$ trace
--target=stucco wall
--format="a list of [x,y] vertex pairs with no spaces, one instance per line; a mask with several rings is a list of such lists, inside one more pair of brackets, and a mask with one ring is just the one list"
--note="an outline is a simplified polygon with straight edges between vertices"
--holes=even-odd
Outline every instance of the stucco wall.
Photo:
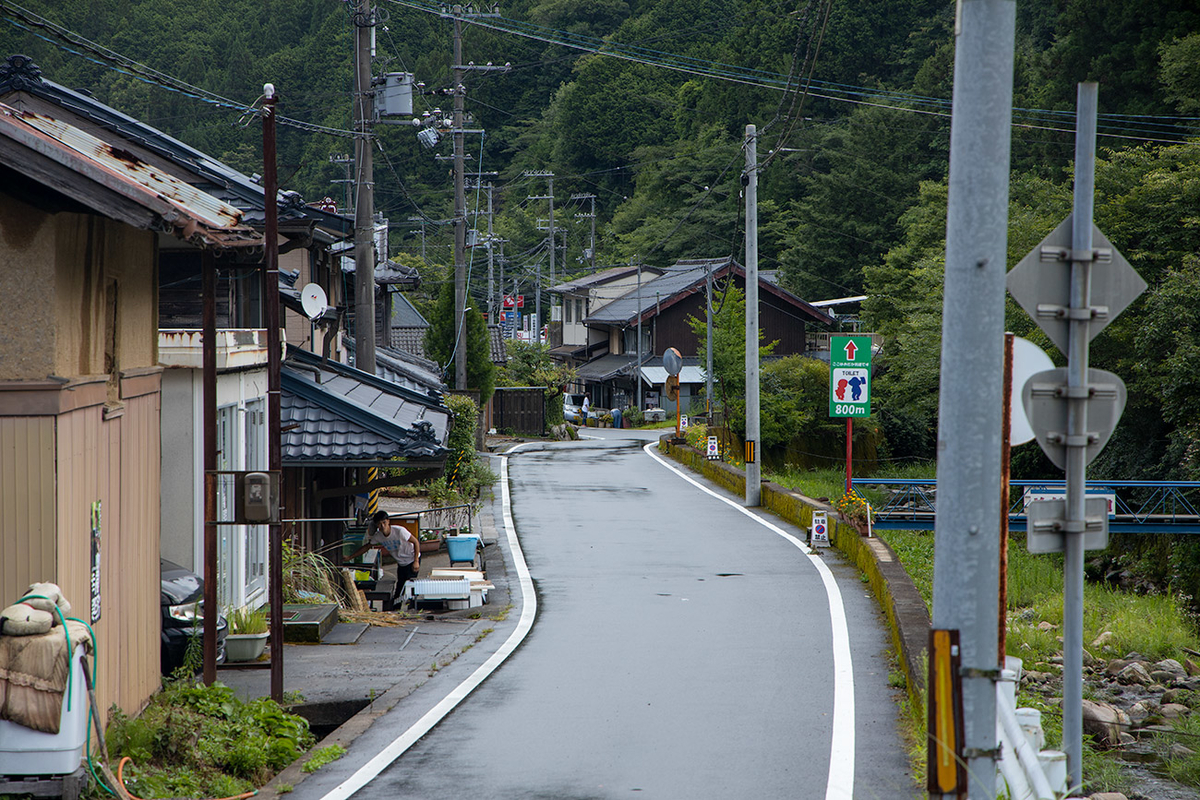
[[55,226],[48,215],[0,191],[0,293],[5,307],[0,316],[0,380],[43,379],[56,372],[54,358],[56,334],[54,304],[50,301],[55,287],[54,274]]
[[[157,276],[154,235],[95,215],[62,213],[50,216],[0,191],[0,291],[8,310],[0,316],[0,380],[39,380],[54,376],[68,378],[105,373],[106,336],[115,336],[118,371],[154,366],[157,342]],[[111,325],[107,304],[115,291],[115,325]],[[112,395],[118,394],[114,375]]]

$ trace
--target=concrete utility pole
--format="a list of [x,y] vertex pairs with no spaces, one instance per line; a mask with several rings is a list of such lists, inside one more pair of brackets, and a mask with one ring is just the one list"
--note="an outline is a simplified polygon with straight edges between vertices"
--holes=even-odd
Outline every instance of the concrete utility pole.
[[370,124],[373,97],[370,53],[374,13],[368,0],[358,0],[353,18],[356,33],[355,66],[354,119],[356,172],[355,179],[355,342],[356,368],[374,375],[376,359],[374,294],[375,282],[373,179],[373,161]]
[[707,423],[712,425],[713,391],[713,322],[712,299],[712,284],[711,265],[706,265],[706,329],[707,333],[706,356],[706,412],[708,416]]
[[455,292],[454,321],[455,388],[461,391],[467,389],[466,364],[466,336],[464,314],[467,293],[465,256],[466,228],[464,154],[464,100],[462,42],[462,21],[456,16],[453,21],[453,89],[454,95],[453,118],[454,210],[454,270]]
[[942,343],[938,449],[933,628],[959,632],[964,725],[963,750],[970,797],[976,800],[996,797],[996,711],[998,600],[998,522],[1000,514],[1002,375],[1015,7],[1013,0],[962,0],[957,25],[951,138]]
[[575,218],[586,218],[590,219],[590,234],[588,256],[589,270],[594,272],[595,266],[595,245],[596,222],[595,203],[596,195],[588,193],[581,194],[571,194],[570,200],[586,200],[590,201],[590,212],[586,214],[579,213],[575,214]]
[[[523,174],[527,177],[542,178],[547,178],[548,190],[546,195],[536,196],[528,196],[527,200],[549,200],[549,214],[547,232],[547,239],[549,255],[549,278],[551,287],[555,286],[555,254],[556,248],[554,218],[554,202],[553,185],[554,173],[547,171],[528,171]],[[535,303],[539,333],[541,324],[540,303],[540,267],[538,272],[539,280],[539,286],[538,295]]]
[[[639,258],[637,265],[637,290],[638,306],[636,340],[637,361],[635,372],[637,405],[639,412],[643,407],[643,399],[641,370],[642,358],[642,266]],[[631,257],[631,266],[633,260]]]
[[495,264],[493,252],[494,245],[493,234],[493,185],[490,180],[486,186],[487,196],[487,217],[488,221],[487,238],[488,268],[487,313],[489,325],[497,323],[497,307],[495,303],[495,281],[494,270]]
[[760,436],[759,365],[757,204],[757,127],[750,123],[745,130],[746,167],[744,175],[746,214],[745,372],[746,376],[746,441],[745,464],[746,472],[745,505],[751,507],[760,505],[761,491],[761,467],[758,447]]

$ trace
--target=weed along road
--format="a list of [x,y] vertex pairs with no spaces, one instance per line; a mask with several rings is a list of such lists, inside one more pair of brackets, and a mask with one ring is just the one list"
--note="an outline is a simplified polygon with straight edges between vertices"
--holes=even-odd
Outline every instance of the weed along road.
[[536,618],[520,646],[430,731],[379,761],[375,774],[324,797],[395,798],[741,798],[899,798],[915,796],[897,723],[899,692],[888,686],[887,636],[865,583],[834,553],[812,558],[799,543],[800,530],[784,526],[773,530],[691,481],[643,448],[647,441],[620,437],[629,432],[605,430],[607,437],[559,444],[528,444],[507,459],[512,518],[536,593]]

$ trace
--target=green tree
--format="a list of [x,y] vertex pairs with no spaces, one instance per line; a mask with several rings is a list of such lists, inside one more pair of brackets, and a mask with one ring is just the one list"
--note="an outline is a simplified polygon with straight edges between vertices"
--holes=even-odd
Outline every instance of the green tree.
[[[493,392],[495,384],[495,368],[490,357],[490,335],[482,315],[469,309],[463,316],[463,336],[459,337],[454,324],[454,310],[455,292],[453,282],[446,282],[442,287],[438,302],[426,333],[425,346],[427,356],[442,366],[445,381],[450,388],[475,391],[479,393],[481,403],[486,404]],[[456,372],[454,364],[457,345],[466,348],[466,387],[456,386]]]
[[[739,435],[745,432],[745,293],[730,282],[724,289],[714,289],[713,298],[714,315],[713,328],[713,378],[719,382],[718,395],[725,414],[726,424]],[[688,322],[699,343],[698,352],[707,352],[707,321],[688,316]],[[773,353],[776,341],[758,347],[760,363]],[[764,335],[760,327],[759,336],[761,342]]]

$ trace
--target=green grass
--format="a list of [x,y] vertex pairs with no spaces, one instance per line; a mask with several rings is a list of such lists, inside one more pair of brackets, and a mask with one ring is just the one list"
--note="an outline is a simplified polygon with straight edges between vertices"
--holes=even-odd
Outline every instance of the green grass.
[[[1099,659],[1110,659],[1135,650],[1154,662],[1168,657],[1181,661],[1187,657],[1183,648],[1200,649],[1200,639],[1180,599],[1164,595],[1135,595],[1098,584],[1085,584],[1084,617],[1084,645]],[[1060,555],[1033,555],[1027,552],[1023,535],[1012,535],[1009,545],[1007,653],[1023,659],[1026,668],[1046,672],[1059,671],[1048,660],[1060,654],[1063,617],[1063,563]],[[934,534],[930,531],[882,530],[877,533],[892,547],[928,606],[932,607],[934,564]],[[1084,743],[1084,771],[1088,791],[1126,791],[1130,782],[1124,770],[1110,756]],[[1048,747],[1061,742],[1061,708],[1035,692],[1021,691],[1017,705],[1041,709]],[[1168,770],[1173,780],[1200,786],[1200,753],[1167,760]],[[1177,723],[1181,742],[1191,747],[1200,735],[1200,715]],[[1094,649],[1090,643],[1105,630],[1114,634],[1106,646]],[[1037,625],[1047,621],[1056,627],[1043,631]],[[915,753],[914,765],[924,754]]]
[[[843,495],[845,488],[845,467],[814,470],[806,470],[786,468],[782,470],[768,472],[765,477],[769,480],[813,498],[827,497],[833,499]],[[889,478],[904,479],[936,478],[936,466],[932,464],[914,464],[910,465],[888,465],[887,474]],[[875,507],[885,501],[885,492],[880,488],[868,485],[856,487],[856,491],[863,496]]]
[[311,774],[326,765],[341,758],[346,752],[345,748],[340,745],[334,744],[314,751],[312,757],[307,760],[301,769],[305,773]]

